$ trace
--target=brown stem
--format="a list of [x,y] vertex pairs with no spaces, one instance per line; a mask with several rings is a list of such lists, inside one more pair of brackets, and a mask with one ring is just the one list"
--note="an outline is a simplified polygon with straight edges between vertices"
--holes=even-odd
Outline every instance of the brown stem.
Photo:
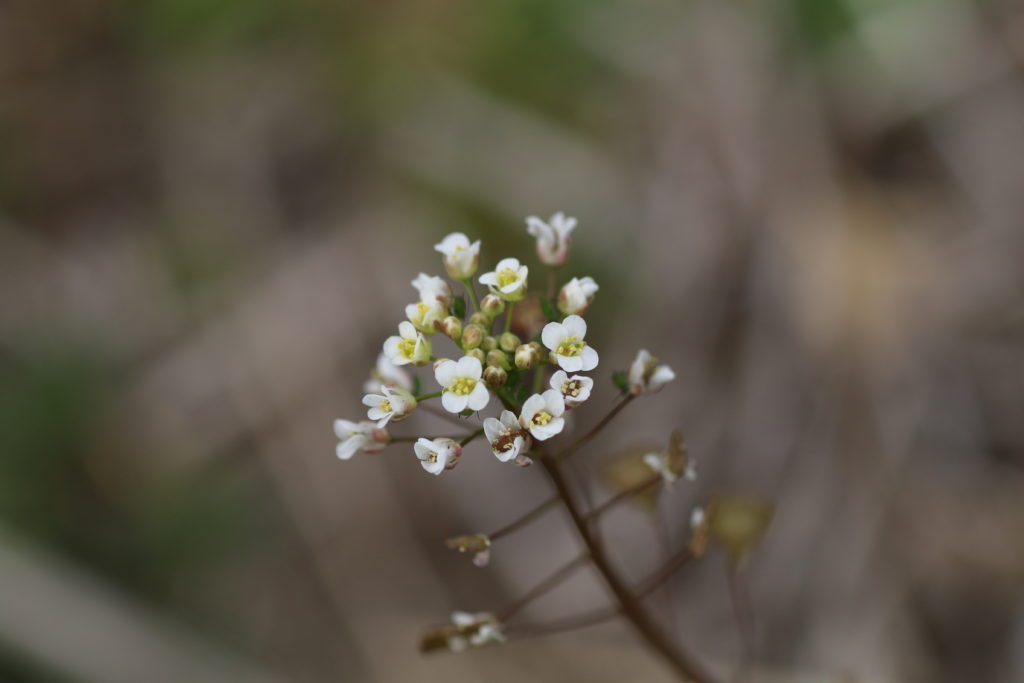
[[487,535],[492,542],[517,530],[527,525],[542,514],[556,505],[560,497],[556,494],[519,518],[498,530],[492,533]]
[[[673,643],[656,624],[614,568],[601,546],[591,532],[587,519],[576,503],[564,477],[557,459],[541,455],[541,460],[592,560],[593,564],[618,602],[622,613],[648,645],[668,662],[681,678],[696,683],[711,683],[712,678]],[[627,403],[628,399],[618,406]]]
[[578,440],[565,448],[556,455],[555,459],[559,461],[569,457],[573,453],[592,439],[627,405],[636,397],[630,394],[613,407],[611,411],[586,434]]
[[431,405],[421,405],[416,409],[431,413],[438,417],[465,428],[467,422],[466,420],[444,410]]
[[606,622],[619,616],[622,612],[615,608],[602,608],[579,615],[556,620],[536,625],[512,626],[505,631],[515,639],[527,638],[580,629]]
[[479,429],[464,437],[459,443],[460,446],[465,446],[477,437],[483,434],[483,429]]
[[586,519],[591,520],[595,519],[612,507],[626,499],[630,498],[643,492],[659,483],[662,478],[660,474],[654,474],[646,479],[618,493],[611,498],[605,501],[586,514]]
[[505,623],[529,603],[555,588],[570,576],[580,567],[588,563],[589,557],[585,552],[557,570],[530,590],[515,602],[511,604],[496,614],[496,619],[501,623]]

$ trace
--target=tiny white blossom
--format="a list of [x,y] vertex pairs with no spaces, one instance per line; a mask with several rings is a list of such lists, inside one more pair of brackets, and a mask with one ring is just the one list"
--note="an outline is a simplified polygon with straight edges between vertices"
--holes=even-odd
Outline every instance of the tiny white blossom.
[[391,362],[386,354],[382,352],[378,355],[375,368],[371,373],[371,377],[364,384],[364,393],[381,393],[383,385],[398,386],[410,392],[413,388],[413,381],[411,376],[407,371]]
[[362,400],[363,404],[368,407],[368,418],[377,421],[377,427],[383,427],[391,420],[399,421],[408,416],[417,407],[417,402],[411,393],[399,387],[382,386],[382,394],[366,394]]
[[429,361],[432,351],[432,345],[422,334],[418,332],[413,324],[408,321],[403,321],[398,325],[399,335],[390,337],[384,342],[383,352],[392,363],[397,366],[409,364],[424,365]]
[[660,474],[666,486],[671,487],[678,478],[678,476],[673,470],[666,454],[653,452],[643,455],[643,462],[656,473]]
[[563,416],[565,409],[564,400],[560,391],[550,389],[540,394],[535,394],[531,396],[524,402],[519,419],[519,424],[538,440],[545,440],[554,436],[561,432],[564,427],[564,420]]
[[550,388],[561,392],[567,410],[577,406],[587,400],[591,393],[594,382],[591,378],[581,375],[569,376],[564,370],[557,370],[550,379]]
[[628,379],[631,394],[637,395],[657,392],[666,384],[675,379],[675,374],[668,365],[659,365],[657,360],[645,349],[641,349],[638,353],[629,370]]
[[502,631],[502,626],[491,613],[480,613],[454,612],[451,616],[452,624],[457,628],[459,633],[468,636],[468,643],[473,646],[481,646],[491,642],[503,642],[505,637]]
[[586,322],[579,315],[569,315],[562,323],[554,322],[549,323],[543,328],[541,337],[544,344],[550,351],[560,367],[567,372],[573,372],[593,370],[598,364],[598,353],[584,341],[587,329]]
[[336,449],[336,456],[343,460],[349,460],[358,450],[367,453],[378,453],[386,447],[390,439],[386,429],[378,428],[373,422],[363,421],[358,423],[340,419],[336,419],[333,424],[334,431],[339,440]]
[[595,294],[599,288],[594,279],[588,276],[581,279],[574,277],[560,289],[558,300],[558,308],[564,315],[583,314],[592,302]]
[[518,458],[526,443],[525,434],[515,414],[507,410],[503,410],[499,418],[486,418],[483,423],[483,429],[494,454],[500,461],[505,462]]
[[447,306],[451,299],[452,295],[451,289],[447,281],[438,276],[429,276],[421,272],[414,281],[411,282],[412,286],[419,292],[421,302],[428,304],[439,302]]
[[445,469],[453,469],[460,458],[462,449],[458,443],[450,439],[442,438],[431,440],[420,437],[414,445],[414,452],[421,462],[422,467],[428,472],[435,475],[440,475]]
[[526,219],[528,232],[536,238],[536,250],[541,261],[547,265],[556,266],[563,264],[567,258],[571,240],[570,234],[576,226],[577,220],[572,217],[567,217],[561,212],[556,213],[546,222],[535,216],[531,216]]
[[434,249],[445,256],[445,266],[448,273],[455,280],[465,280],[471,277],[477,270],[479,263],[480,240],[471,243],[464,233],[450,233],[441,242],[435,245]]
[[495,270],[480,275],[479,282],[489,286],[490,290],[507,301],[519,301],[524,298],[527,286],[528,267],[521,264],[516,258],[505,258],[498,262]]
[[706,517],[705,511],[703,507],[699,506],[693,509],[690,516],[690,527],[695,530],[703,525]]
[[482,364],[476,357],[465,356],[458,361],[446,360],[435,364],[435,378],[442,388],[442,405],[448,412],[459,413],[468,408],[475,411],[482,410],[488,404],[490,397],[486,384],[482,380]]
[[488,565],[490,560],[490,548],[483,550],[476,553],[475,554],[472,561],[475,566],[480,567],[484,567]]
[[438,300],[430,304],[423,302],[413,303],[406,306],[405,311],[407,317],[417,330],[427,335],[432,335],[440,330],[440,324],[448,314],[448,309]]

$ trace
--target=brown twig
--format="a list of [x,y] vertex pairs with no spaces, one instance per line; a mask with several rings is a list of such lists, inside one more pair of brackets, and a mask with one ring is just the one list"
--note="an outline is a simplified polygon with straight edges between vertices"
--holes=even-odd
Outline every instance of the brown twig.
[[527,525],[557,504],[560,497],[556,494],[522,516],[498,530],[492,533],[487,535],[492,542],[513,532]]
[[579,439],[562,450],[554,456],[556,460],[561,461],[567,458],[573,453],[592,439],[627,405],[636,397],[631,394],[629,394],[613,407],[611,411],[594,426],[589,432]]
[[554,589],[570,576],[579,568],[587,564],[590,558],[588,554],[584,553],[565,565],[564,565],[525,594],[520,598],[497,613],[496,618],[500,623],[505,623],[529,603]]

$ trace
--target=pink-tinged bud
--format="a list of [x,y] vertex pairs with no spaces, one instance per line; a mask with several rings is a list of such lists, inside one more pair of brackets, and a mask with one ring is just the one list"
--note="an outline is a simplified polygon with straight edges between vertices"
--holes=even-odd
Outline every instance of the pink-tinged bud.
[[485,335],[485,330],[480,325],[474,324],[465,325],[462,336],[462,348],[466,350],[470,349],[474,349],[480,345]]
[[595,294],[599,288],[591,277],[585,277],[581,279],[574,278],[564,285],[559,292],[558,301],[558,309],[565,315],[582,315],[592,302]]
[[492,293],[489,293],[483,297],[480,303],[481,311],[492,319],[504,312],[505,308],[505,303],[502,298]]
[[456,342],[461,338],[463,331],[463,324],[461,320],[454,316],[447,316],[441,323],[443,333],[452,340]]
[[503,368],[492,365],[488,365],[483,372],[483,378],[486,384],[492,387],[499,387],[504,385],[508,381],[507,372]]
[[518,336],[510,332],[504,332],[499,339],[499,347],[504,351],[508,353],[514,353],[522,343]]

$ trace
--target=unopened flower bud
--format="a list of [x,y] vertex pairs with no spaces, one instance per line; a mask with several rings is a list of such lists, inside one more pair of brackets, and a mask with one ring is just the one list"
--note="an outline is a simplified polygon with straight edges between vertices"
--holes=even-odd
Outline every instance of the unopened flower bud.
[[514,361],[517,368],[523,370],[532,368],[534,363],[534,353],[529,345],[524,344],[518,347],[515,352]]
[[531,350],[534,355],[534,363],[537,364],[544,362],[548,360],[549,354],[547,349],[539,343],[534,341],[529,343]]
[[444,334],[454,341],[458,342],[462,335],[463,331],[463,325],[461,320],[454,316],[447,316],[442,322],[442,330]]
[[466,355],[476,358],[483,364],[486,357],[484,352],[479,348],[474,348],[466,351]]
[[498,348],[498,342],[496,338],[492,336],[486,336],[481,343],[480,348],[482,348],[485,352],[489,352]]
[[485,330],[480,326],[476,324],[469,324],[464,327],[461,340],[463,349],[474,349],[480,345],[485,335]]
[[499,339],[499,345],[502,350],[513,354],[522,343],[518,336],[510,332],[504,332]]
[[502,298],[495,294],[489,293],[483,297],[480,303],[480,310],[492,319],[505,311],[505,303]]
[[477,311],[470,316],[469,321],[471,323],[479,325],[485,329],[489,329],[491,324],[491,320],[485,313]]
[[462,233],[452,233],[444,238],[440,243],[434,246],[435,250],[443,254],[446,269],[450,277],[456,280],[465,280],[471,277],[477,270],[479,263],[480,240],[470,243],[469,239]]
[[566,315],[582,315],[593,301],[594,295],[599,288],[591,277],[585,277],[581,279],[575,277],[566,284],[560,290],[557,303],[559,311]]
[[487,353],[486,358],[487,365],[498,367],[507,370],[511,369],[511,364],[508,355],[499,349],[493,349]]
[[440,364],[451,359],[446,358],[438,358],[433,362],[432,366],[432,370],[435,372]]
[[493,387],[498,387],[502,386],[506,383],[508,378],[506,370],[501,367],[493,365],[488,365],[483,372],[483,378],[486,384]]

